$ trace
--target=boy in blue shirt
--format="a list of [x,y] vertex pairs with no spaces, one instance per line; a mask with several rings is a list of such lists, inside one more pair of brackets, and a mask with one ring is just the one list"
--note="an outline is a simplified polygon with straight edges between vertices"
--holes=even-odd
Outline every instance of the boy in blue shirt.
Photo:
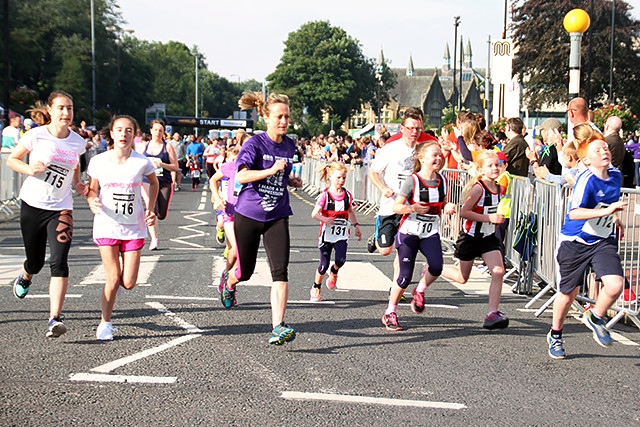
[[550,358],[563,359],[566,355],[563,347],[562,332],[564,321],[583,281],[585,270],[591,265],[596,275],[596,280],[601,281],[602,285],[595,306],[585,313],[586,324],[593,332],[594,340],[603,347],[611,346],[611,337],[605,325],[604,317],[608,309],[615,303],[623,288],[623,273],[613,226],[616,225],[619,237],[623,237],[624,227],[616,213],[623,210],[627,203],[619,201],[622,176],[618,169],[611,167],[611,155],[604,137],[596,132],[592,132],[590,137],[583,141],[575,141],[578,147],[578,158],[582,160],[585,169],[578,176],[570,202],[568,213],[561,231],[560,240],[556,255],[558,266],[558,294],[554,302],[552,327],[547,336]]

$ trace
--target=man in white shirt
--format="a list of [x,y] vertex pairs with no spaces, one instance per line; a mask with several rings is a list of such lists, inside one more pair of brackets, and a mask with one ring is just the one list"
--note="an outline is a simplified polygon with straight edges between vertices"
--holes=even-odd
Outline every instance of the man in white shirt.
[[22,121],[21,116],[14,112],[9,112],[9,125],[5,127],[2,131],[2,152],[9,152],[18,144],[20,137],[20,128]]

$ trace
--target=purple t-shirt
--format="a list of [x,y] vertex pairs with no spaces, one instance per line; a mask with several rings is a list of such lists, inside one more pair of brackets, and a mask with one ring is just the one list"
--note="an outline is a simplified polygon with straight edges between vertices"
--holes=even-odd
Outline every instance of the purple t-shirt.
[[237,197],[242,187],[242,185],[236,182],[236,162],[235,160],[231,162],[226,162],[221,165],[220,170],[227,182],[226,187],[226,198],[225,213],[230,216],[233,216],[235,212],[235,206],[237,202]]
[[276,143],[265,132],[253,137],[244,143],[236,160],[237,171],[244,167],[250,170],[263,170],[271,168],[277,159],[285,159],[287,163],[285,169],[265,179],[245,184],[239,194],[235,209],[240,214],[257,221],[266,222],[287,217],[292,215],[287,187],[292,167],[293,158],[295,151],[295,144],[293,140],[285,136],[281,143]]

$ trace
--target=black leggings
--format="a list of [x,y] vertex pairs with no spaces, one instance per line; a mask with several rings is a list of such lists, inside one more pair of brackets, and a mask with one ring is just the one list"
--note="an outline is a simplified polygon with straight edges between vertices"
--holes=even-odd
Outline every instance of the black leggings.
[[26,256],[24,267],[25,272],[30,275],[38,274],[44,266],[46,251],[46,242],[49,241],[50,253],[50,268],[52,277],[69,277],[68,256],[71,245],[73,230],[73,223],[72,210],[52,211],[35,208],[22,201],[20,213],[20,223]]
[[159,190],[154,211],[154,212],[159,220],[164,220],[167,216],[170,203],[172,195],[173,187],[171,182],[166,183],[160,183]]
[[249,280],[255,269],[261,234],[263,236],[264,244],[270,266],[273,281],[288,282],[288,268],[290,252],[290,245],[289,222],[288,217],[266,222],[255,221],[236,212],[234,216],[234,229],[236,241],[237,261],[236,278],[240,281]]

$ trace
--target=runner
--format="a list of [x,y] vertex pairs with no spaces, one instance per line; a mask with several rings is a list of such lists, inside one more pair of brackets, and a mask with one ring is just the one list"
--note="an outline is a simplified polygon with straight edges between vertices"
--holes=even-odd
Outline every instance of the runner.
[[[26,256],[22,272],[13,284],[13,294],[22,300],[27,295],[34,275],[40,272],[45,262],[47,239],[49,242],[50,254],[49,259],[51,274],[49,289],[50,309],[48,327],[45,337],[56,338],[68,331],[61,314],[68,286],[69,269],[68,258],[73,232],[73,202],[71,186],[80,194],[87,195],[87,186],[80,181],[79,156],[85,152],[85,140],[70,129],[74,117],[72,96],[64,92],[57,91],[50,94],[46,105],[40,102],[30,112],[33,120],[40,125],[26,133],[20,140],[7,159],[6,164],[10,169],[27,176],[21,188],[19,196],[22,201],[20,211],[20,224]],[[22,161],[29,153],[29,164]]]
[[[148,158],[133,149],[133,139],[139,125],[131,116],[121,115],[112,118],[105,137],[108,142],[108,151],[91,159],[87,172],[90,177],[89,192],[87,199],[91,211],[95,214],[93,225],[93,239],[99,248],[106,278],[101,305],[102,310],[101,321],[96,331],[96,339],[101,340],[113,340],[113,333],[118,331],[112,326],[111,319],[112,313],[119,287],[129,290],[133,289],[136,285],[140,263],[141,252],[147,236],[147,226],[152,227],[156,220],[156,215],[149,207],[155,205],[159,184],[154,165]],[[144,176],[149,182],[148,199],[142,200],[142,190]]]
[[500,172],[498,154],[492,150],[483,150],[476,155],[474,160],[479,174],[468,184],[463,193],[464,202],[460,210],[460,216],[464,219],[463,226],[456,244],[456,250],[454,256],[459,259],[459,266],[445,266],[442,273],[443,277],[464,284],[469,278],[476,257],[482,257],[488,268],[491,275],[491,280],[489,290],[489,311],[482,326],[488,330],[508,328],[509,320],[499,309],[504,273],[504,269],[499,241],[495,234],[496,225],[501,224],[504,220],[504,216],[497,213],[501,190],[499,185],[495,182]]
[[[167,216],[173,192],[172,178],[171,173],[179,171],[178,162],[176,154],[172,144],[165,142],[165,126],[163,122],[159,120],[154,120],[150,122],[151,135],[151,139],[148,143],[139,145],[139,152],[149,158],[156,169],[155,172],[159,182],[159,192],[153,210],[156,215],[158,220],[164,220]],[[149,250],[157,250],[159,245],[158,221],[154,221],[148,228],[150,239]],[[148,180],[145,176],[142,195],[148,207],[150,197]]]
[[289,202],[288,185],[298,188],[302,186],[302,180],[289,177],[296,144],[286,134],[290,121],[289,98],[285,95],[271,94],[266,101],[259,92],[244,94],[239,103],[242,109],[256,108],[267,124],[267,131],[253,137],[242,146],[237,159],[237,181],[243,186],[238,196],[234,218],[234,227],[237,247],[238,267],[225,276],[221,301],[226,309],[236,304],[236,286],[238,282],[248,280],[254,272],[257,259],[260,237],[264,235],[264,245],[269,261],[273,283],[271,289],[271,302],[273,331],[269,339],[269,344],[280,345],[295,338],[295,330],[284,323],[288,294],[288,268],[290,252],[289,217],[293,214]]
[[239,145],[234,147],[228,151],[226,162],[222,164],[220,169],[214,174],[210,180],[210,187],[212,191],[211,201],[216,211],[221,211],[222,224],[224,232],[227,235],[225,252],[226,264],[220,280],[219,291],[221,294],[225,275],[232,269],[236,262],[235,234],[233,230],[234,226],[233,222],[238,193],[242,187],[236,180],[236,159],[240,149]]
[[334,162],[324,166],[319,172],[321,181],[331,184],[320,194],[310,217],[321,222],[318,246],[320,250],[320,261],[310,293],[310,299],[317,302],[321,301],[321,285],[330,263],[332,250],[335,250],[335,260],[326,283],[327,287],[332,290],[336,287],[339,269],[346,263],[347,246],[350,233],[349,225],[355,227],[355,234],[359,241],[362,237],[360,229],[352,204],[353,195],[343,187],[346,179],[347,167],[342,163]]
[[[620,239],[624,238],[624,227],[617,213],[623,210],[629,203],[620,200],[620,190],[622,182],[622,175],[618,169],[611,166],[611,154],[603,135],[590,128],[590,124],[579,124],[574,129],[574,141],[577,145],[578,158],[582,161],[583,170],[578,177],[571,198],[565,221],[562,228],[556,255],[558,266],[558,293],[553,304],[553,318],[551,328],[547,335],[548,351],[551,358],[563,360],[566,356],[562,340],[562,332],[565,319],[583,283],[585,270],[591,265],[596,275],[595,279],[603,283],[598,293],[595,306],[585,312],[586,325],[592,330],[594,340],[603,347],[609,347],[612,341],[604,318],[623,290],[624,280],[614,225]],[[585,139],[579,139],[578,135],[586,130],[592,135]]]
[[395,242],[400,262],[399,274],[396,283],[392,288],[387,309],[382,318],[382,322],[387,330],[398,331],[403,329],[397,322],[397,308],[403,294],[412,279],[418,250],[427,258],[428,267],[423,271],[418,284],[412,291],[411,310],[417,314],[424,312],[424,293],[428,286],[435,281],[442,271],[443,265],[442,249],[439,231],[440,216],[442,212],[452,214],[456,209],[454,204],[449,203],[445,204],[448,189],[445,177],[439,173],[444,161],[444,157],[438,142],[423,142],[416,147],[414,173],[405,180],[397,195],[393,208],[394,213],[402,215],[399,230],[395,237]]

